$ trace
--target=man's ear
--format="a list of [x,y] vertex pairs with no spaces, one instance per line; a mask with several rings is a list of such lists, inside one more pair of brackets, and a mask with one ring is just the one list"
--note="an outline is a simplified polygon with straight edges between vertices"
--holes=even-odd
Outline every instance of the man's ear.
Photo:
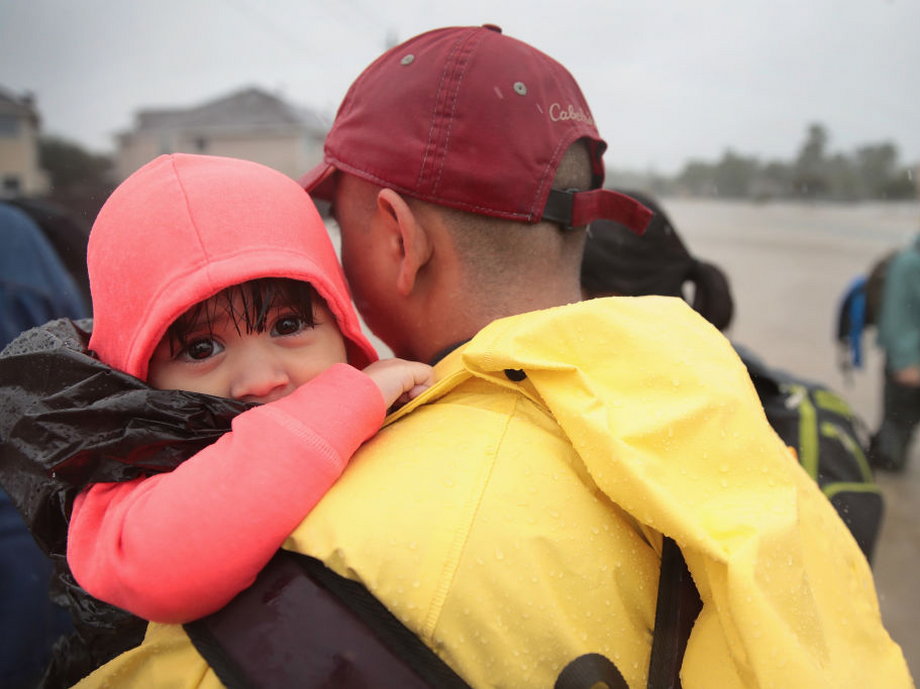
[[414,290],[421,269],[427,264],[431,255],[431,243],[428,231],[418,215],[412,210],[403,197],[391,189],[383,189],[378,192],[377,201],[378,216],[386,224],[389,238],[393,243],[392,252],[399,262],[396,281],[397,292],[402,296],[407,296]]

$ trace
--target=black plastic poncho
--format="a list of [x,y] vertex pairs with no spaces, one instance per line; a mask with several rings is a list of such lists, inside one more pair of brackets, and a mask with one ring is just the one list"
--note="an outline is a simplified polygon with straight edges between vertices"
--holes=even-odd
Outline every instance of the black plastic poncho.
[[147,622],[90,596],[75,582],[66,562],[67,529],[74,498],[89,483],[123,481],[171,470],[229,430],[232,418],[253,405],[223,398],[182,391],[155,390],[136,378],[110,368],[93,357],[87,349],[92,320],[73,322],[62,318],[24,333],[0,353],[0,482],[20,511],[36,541],[55,563],[51,597],[70,611],[77,631],[58,646],[43,687],[67,687],[113,657],[141,642]]

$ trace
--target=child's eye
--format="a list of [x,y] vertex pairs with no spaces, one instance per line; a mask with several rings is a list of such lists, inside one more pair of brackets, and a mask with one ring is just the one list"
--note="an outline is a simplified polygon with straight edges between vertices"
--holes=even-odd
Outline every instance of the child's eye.
[[282,317],[276,320],[270,334],[276,336],[293,335],[309,327],[308,323],[301,317],[292,315]]
[[183,355],[189,359],[197,361],[207,359],[221,352],[223,348],[218,342],[210,338],[204,338],[192,341],[183,349]]

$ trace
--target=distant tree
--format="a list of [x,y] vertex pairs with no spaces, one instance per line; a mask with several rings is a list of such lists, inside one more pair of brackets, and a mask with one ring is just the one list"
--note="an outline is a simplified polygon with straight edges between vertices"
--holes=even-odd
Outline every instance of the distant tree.
[[673,177],[650,170],[643,172],[633,170],[607,169],[605,175],[605,186],[609,188],[629,190],[645,190],[657,196],[665,196],[674,192],[675,183]]
[[820,165],[824,159],[829,136],[826,128],[821,123],[812,123],[808,128],[806,139],[800,150],[798,157],[798,163],[805,166],[812,165]]
[[811,123],[794,160],[787,162],[775,160],[762,165],[756,157],[739,154],[731,148],[726,149],[719,161],[714,163],[696,159],[689,160],[678,174],[670,179],[659,175],[618,171],[607,176],[613,185],[651,190],[659,194],[680,193],[694,196],[755,199],[792,198],[820,200],[853,201],[872,199],[913,199],[920,195],[920,185],[915,177],[920,166],[900,166],[898,148],[890,142],[862,145],[850,154],[829,151],[830,134],[823,124]]
[[756,158],[741,156],[727,148],[722,158],[713,170],[715,187],[719,196],[730,198],[745,198],[750,196],[761,169],[760,163]]
[[49,175],[51,186],[47,197],[76,213],[86,221],[92,223],[99,209],[115,186],[112,177],[113,164],[108,156],[92,153],[76,143],[57,136],[41,137],[39,144],[39,154],[40,164]]
[[835,154],[826,160],[825,169],[828,197],[837,200],[860,200],[866,197],[867,193],[863,184],[849,157],[843,154]]
[[792,194],[793,180],[793,173],[789,164],[779,161],[771,161],[763,166],[760,172],[754,192],[754,196],[759,199],[780,198],[788,197]]
[[812,123],[808,128],[806,138],[800,149],[794,165],[793,184],[793,189],[796,194],[805,198],[820,198],[826,194],[828,187],[826,157],[826,151],[829,138],[826,128],[821,123]]
[[[900,200],[917,199],[920,195],[920,185],[918,185],[911,168],[905,167],[900,169],[894,177],[890,178],[886,184],[881,190],[882,198],[885,199]],[[919,165],[916,169],[920,169]]]
[[884,191],[890,182],[897,174],[898,151],[895,146],[890,143],[884,143],[873,145],[865,145],[857,149],[855,153],[854,167],[868,198],[880,198],[884,197]]
[[685,193],[697,196],[713,196],[717,194],[718,190],[715,177],[714,166],[699,160],[690,160],[676,178],[677,186]]

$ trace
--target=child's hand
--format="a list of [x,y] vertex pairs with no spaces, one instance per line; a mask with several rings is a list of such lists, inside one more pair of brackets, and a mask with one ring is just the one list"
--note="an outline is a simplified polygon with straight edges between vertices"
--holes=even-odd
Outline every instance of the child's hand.
[[381,391],[388,409],[397,403],[403,404],[416,397],[433,383],[434,378],[432,366],[421,363],[394,358],[377,361],[366,367],[363,372],[368,375]]

